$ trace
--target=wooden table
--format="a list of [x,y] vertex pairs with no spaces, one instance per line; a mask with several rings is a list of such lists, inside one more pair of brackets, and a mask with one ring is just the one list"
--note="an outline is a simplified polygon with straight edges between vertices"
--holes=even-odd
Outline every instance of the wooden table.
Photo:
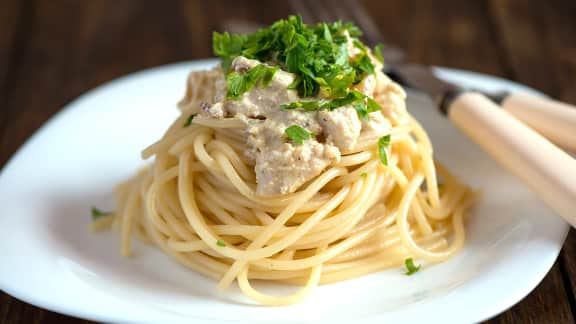
[[[236,0],[182,1],[95,0],[91,1],[57,0],[1,0],[0,5],[0,165],[4,165],[29,136],[68,102],[93,87],[128,73],[163,64],[211,56],[211,31],[222,29],[226,21],[235,20],[269,23],[293,12],[286,1],[240,1]],[[504,0],[480,1],[384,1],[362,1],[388,40],[406,49],[410,60],[431,64],[472,70],[499,76],[526,84],[567,102],[576,103],[576,1],[544,1]],[[574,323],[576,275],[576,234],[571,231],[559,258],[547,276],[531,294],[511,309],[489,321],[496,323]],[[0,292],[0,323],[80,323],[84,321],[34,307]]]

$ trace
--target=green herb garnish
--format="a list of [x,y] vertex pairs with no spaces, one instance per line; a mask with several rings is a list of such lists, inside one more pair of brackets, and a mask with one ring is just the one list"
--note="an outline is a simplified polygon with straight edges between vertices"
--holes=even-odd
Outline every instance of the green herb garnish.
[[271,81],[278,68],[279,67],[269,67],[263,64],[255,66],[243,74],[236,72],[229,73],[226,78],[227,84],[227,99],[237,99],[244,93],[252,89],[256,84],[260,83],[262,87],[266,87]]
[[369,119],[368,114],[367,108],[366,104],[360,101],[354,104],[353,107],[356,111],[360,119],[367,120]]
[[95,220],[99,219],[99,218],[111,215],[114,212],[105,212],[95,207],[91,207],[91,211],[92,219]]
[[327,109],[328,110],[333,110],[340,107],[351,104],[361,119],[368,120],[368,114],[380,110],[381,108],[373,99],[368,97],[357,90],[350,90],[345,97],[329,100],[328,99],[312,100],[299,101],[281,105],[280,109],[302,109],[306,111],[314,111]]
[[247,39],[246,35],[230,34],[226,32],[221,34],[221,33],[214,32],[212,41],[213,45],[213,51],[215,55],[221,57],[222,61],[222,67],[224,71],[227,71],[230,66],[233,59],[238,56],[242,54],[243,46]]
[[186,120],[183,126],[185,128],[191,125],[191,124],[193,120],[197,114],[195,113],[193,114],[191,114]]
[[331,100],[324,99],[316,100],[299,101],[288,104],[284,104],[279,107],[282,109],[293,109],[300,108],[308,111],[325,110],[323,109],[332,110],[342,106],[347,105],[352,103],[363,99],[364,95],[358,91],[352,90],[344,97]]
[[382,137],[378,140],[378,146],[379,156],[382,163],[387,166],[388,164],[388,156],[387,151],[390,145],[390,134],[389,134]]
[[379,104],[373,99],[369,97],[366,97],[367,103],[367,109],[368,113],[375,112],[381,110],[381,108]]
[[303,141],[306,140],[310,139],[312,137],[311,133],[297,125],[293,125],[285,129],[285,133],[295,144],[299,145],[303,144]]
[[[332,23],[322,23],[311,26],[304,24],[300,16],[291,16],[286,19],[277,21],[269,27],[246,35],[238,35],[214,32],[213,37],[213,53],[222,59],[222,67],[227,76],[229,90],[228,97],[235,98],[251,88],[260,79],[250,80],[234,71],[228,72],[233,59],[239,55],[262,62],[270,62],[284,70],[295,74],[296,78],[288,88],[297,90],[301,98],[322,94],[326,101],[317,100],[312,103],[301,102],[287,105],[284,109],[303,108],[310,110],[336,108],[350,103],[351,87],[361,81],[365,75],[374,73],[374,65],[370,59],[367,47],[357,39],[361,34],[360,30],[352,24],[339,21]],[[350,60],[348,50],[346,33],[355,45],[362,52]],[[364,110],[359,114],[364,117]],[[352,102],[361,100],[359,97]]]
[[217,247],[218,246],[221,247],[225,247],[226,245],[223,241],[219,240],[216,242]]
[[373,74],[375,70],[374,64],[372,62],[368,54],[368,50],[365,45],[358,40],[354,40],[353,43],[356,48],[360,49],[361,54],[355,56],[351,64],[357,70],[355,83],[359,83],[367,75]]
[[367,173],[365,172],[363,172],[359,175],[362,177],[367,177]]
[[356,57],[354,61],[353,60],[352,65],[356,70],[362,72],[360,73],[356,72],[356,76],[355,83],[359,83],[366,75],[373,74],[375,68],[370,58],[367,54],[368,53],[364,52]]
[[413,260],[412,258],[408,258],[405,260],[405,264],[407,271],[404,273],[407,275],[411,275],[419,271],[421,267],[421,265],[415,265]]
[[382,50],[384,47],[385,46],[381,43],[380,43],[376,45],[373,50],[373,53],[376,58],[380,63],[384,63],[384,59],[382,55]]
[[363,96],[365,97],[360,100],[356,101],[353,106],[356,110],[360,119],[368,120],[369,119],[369,115],[367,114],[378,111],[382,108],[373,99],[367,96]]

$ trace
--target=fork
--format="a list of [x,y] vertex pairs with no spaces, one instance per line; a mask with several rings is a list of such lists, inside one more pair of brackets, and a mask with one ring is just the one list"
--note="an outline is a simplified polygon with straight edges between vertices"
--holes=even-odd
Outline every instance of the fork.
[[[503,167],[519,178],[562,217],[576,227],[576,182],[576,160],[533,130],[543,131],[543,126],[551,126],[551,134],[557,135],[561,143],[576,149],[576,109],[564,104],[547,99],[534,98],[522,95],[523,103],[512,105],[521,116],[538,115],[536,126],[524,124],[506,108],[507,98],[503,103],[504,110],[495,103],[481,94],[464,90],[437,78],[429,67],[396,61],[386,72],[394,72],[426,92],[434,98],[442,98],[438,106],[448,119]],[[301,0],[290,0],[292,7],[310,22],[317,19],[328,21],[338,19],[354,20],[358,26],[366,30],[366,39],[373,43],[382,38],[371,19],[355,1],[347,0],[337,3],[343,6],[326,6],[326,0],[305,2]],[[507,97],[515,98],[519,96],[514,94]],[[387,53],[383,53],[385,61]]]
[[[504,110],[554,143],[572,151],[576,152],[576,106],[547,98],[523,93],[511,93],[507,92],[489,93],[475,89],[469,89],[465,92],[479,92],[491,99]],[[339,19],[353,22],[364,31],[364,37],[368,44],[373,45],[385,39],[375,22],[358,1],[354,0],[331,1],[327,0],[306,1],[302,0],[289,0],[292,9],[301,15],[305,21],[310,22],[331,21]],[[405,56],[401,48],[387,43],[382,51],[385,61],[384,71],[390,78],[404,86],[418,90],[423,90],[419,87],[420,79],[428,75],[434,74],[429,67],[413,64],[407,64],[403,62]]]

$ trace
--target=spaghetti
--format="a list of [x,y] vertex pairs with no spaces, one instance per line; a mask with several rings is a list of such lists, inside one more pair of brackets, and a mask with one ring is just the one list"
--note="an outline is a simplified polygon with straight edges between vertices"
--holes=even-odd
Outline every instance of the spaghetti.
[[[121,254],[130,256],[132,235],[155,245],[187,267],[219,281],[218,288],[223,289],[236,281],[244,294],[258,303],[277,306],[298,303],[318,285],[336,282],[400,266],[409,258],[435,263],[447,260],[460,250],[465,241],[464,215],[474,199],[474,193],[434,160],[432,146],[424,128],[405,110],[405,91],[379,71],[374,72],[378,81],[371,96],[383,109],[371,114],[381,114],[391,123],[387,133],[363,132],[354,147],[343,152],[341,158],[307,181],[294,192],[277,195],[262,195],[258,193],[254,161],[246,157],[246,123],[238,118],[208,118],[197,114],[202,102],[215,102],[222,87],[222,71],[217,68],[210,71],[191,72],[186,95],[180,104],[181,114],[160,140],[143,151],[143,158],[155,157],[153,164],[116,188],[117,210],[114,215],[100,219],[93,225],[97,228],[111,225],[121,231]],[[264,280],[303,286],[292,295],[278,297],[261,293],[252,286],[253,280]],[[378,137],[390,134],[391,143],[387,151],[387,166],[379,158]],[[438,185],[440,175],[443,185]]]

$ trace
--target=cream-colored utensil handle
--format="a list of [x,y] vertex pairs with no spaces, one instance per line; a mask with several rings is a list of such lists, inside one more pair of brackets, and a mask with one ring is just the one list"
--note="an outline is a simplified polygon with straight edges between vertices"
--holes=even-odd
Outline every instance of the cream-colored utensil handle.
[[464,93],[457,97],[448,108],[448,115],[450,120],[494,158],[497,162],[519,178],[546,203],[573,226],[576,226],[576,160],[536,132],[515,118],[483,95],[476,93]]
[[500,105],[506,110],[526,124],[556,144],[568,149],[576,152],[576,106],[571,105],[546,98],[529,94],[517,93],[508,95]]

